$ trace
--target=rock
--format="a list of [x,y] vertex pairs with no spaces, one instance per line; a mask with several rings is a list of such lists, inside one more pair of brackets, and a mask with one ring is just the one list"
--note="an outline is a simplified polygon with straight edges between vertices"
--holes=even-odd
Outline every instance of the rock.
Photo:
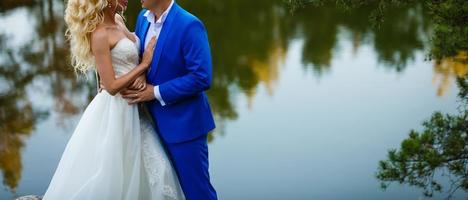
[[42,198],[42,196],[34,195],[26,195],[28,196],[23,196],[16,199],[17,200],[41,200]]

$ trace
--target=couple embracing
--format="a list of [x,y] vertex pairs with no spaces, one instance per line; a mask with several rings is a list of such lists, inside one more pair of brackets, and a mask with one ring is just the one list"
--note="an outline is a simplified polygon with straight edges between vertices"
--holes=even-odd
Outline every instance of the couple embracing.
[[214,121],[205,91],[210,88],[212,77],[212,66],[210,48],[205,27],[199,19],[182,8],[173,0],[141,0],[143,9],[138,16],[134,33],[129,31],[122,16],[127,7],[128,0],[69,0],[65,12],[65,20],[68,26],[66,36],[70,42],[72,65],[76,71],[86,73],[93,69],[97,71],[99,83],[99,91],[85,110],[67,144],[43,199],[48,200],[162,200],[169,199],[208,200],[217,199],[217,194],[210,181],[208,155],[207,134],[216,127]]

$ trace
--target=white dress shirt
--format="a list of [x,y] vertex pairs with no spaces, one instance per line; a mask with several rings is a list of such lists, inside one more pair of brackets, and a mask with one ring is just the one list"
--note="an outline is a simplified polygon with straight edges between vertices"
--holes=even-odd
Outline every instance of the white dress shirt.
[[[172,0],[170,5],[169,6],[161,15],[156,22],[156,17],[154,13],[148,10],[144,15],[149,23],[150,23],[150,26],[146,35],[144,47],[146,49],[147,46],[152,37],[155,36],[157,41],[159,37],[159,35],[164,24],[166,18],[172,6],[173,6],[174,0]],[[154,86],[154,94],[156,99],[160,102],[162,106],[166,105],[160,94],[159,87],[159,85],[155,85],[157,86]]]

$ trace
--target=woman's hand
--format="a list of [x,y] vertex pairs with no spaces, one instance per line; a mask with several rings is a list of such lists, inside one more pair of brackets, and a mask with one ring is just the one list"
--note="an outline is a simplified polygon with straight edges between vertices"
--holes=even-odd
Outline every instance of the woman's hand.
[[152,37],[147,46],[145,49],[142,59],[141,63],[144,67],[148,68],[151,63],[153,57],[155,45],[156,45],[156,38],[154,37]]
[[141,75],[129,86],[129,89],[135,90],[142,91],[146,88],[146,78],[145,74]]

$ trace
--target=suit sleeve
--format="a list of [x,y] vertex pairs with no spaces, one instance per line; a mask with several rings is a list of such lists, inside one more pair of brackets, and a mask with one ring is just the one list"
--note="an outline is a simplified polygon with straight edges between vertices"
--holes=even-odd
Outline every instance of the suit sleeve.
[[189,24],[183,36],[182,45],[182,49],[185,62],[185,66],[188,72],[186,75],[174,79],[159,85],[159,91],[162,98],[166,104],[172,104],[190,97],[192,97],[210,88],[212,79],[212,65],[210,49],[206,29],[200,20],[195,20]]

